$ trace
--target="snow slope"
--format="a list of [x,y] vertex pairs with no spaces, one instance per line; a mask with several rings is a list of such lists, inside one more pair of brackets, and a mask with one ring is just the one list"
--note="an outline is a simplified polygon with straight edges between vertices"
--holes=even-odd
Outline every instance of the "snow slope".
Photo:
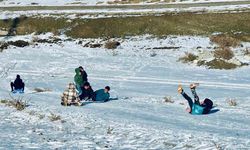
[[[103,48],[92,49],[78,45],[76,41],[66,41],[61,44],[40,44],[22,48],[12,47],[0,54],[0,86],[0,99],[9,98],[9,82],[14,79],[16,74],[21,74],[27,86],[24,98],[30,100],[30,106],[25,110],[20,112],[0,104],[0,131],[0,149],[29,149],[33,148],[42,149],[125,149],[232,149],[250,149],[250,125],[249,82],[249,66],[230,71],[220,70],[209,70],[203,67],[197,67],[191,64],[183,64],[175,61],[187,51],[197,51],[197,46],[204,48],[213,46],[207,37],[170,37],[163,39],[158,39],[144,36],[120,40],[123,44],[116,50],[107,50]],[[112,97],[119,97],[119,99],[105,103],[89,103],[81,107],[61,107],[60,102],[60,95],[68,83],[73,81],[74,69],[80,65],[84,66],[89,75],[89,79],[94,89],[98,89],[110,84]],[[182,83],[189,95],[188,84],[194,81],[202,83],[197,91],[201,99],[208,97],[212,99],[220,111],[209,115],[197,116],[188,114],[180,103],[185,102],[181,96],[176,93],[177,84]],[[239,104],[235,107],[230,107],[226,102],[226,98],[235,98]],[[60,115],[63,121],[53,122],[49,120],[50,113]],[[33,93],[33,89],[38,87],[48,88],[53,91],[42,93]],[[21,36],[11,38],[6,40],[22,39],[30,41],[33,36]],[[171,96],[175,103],[171,104],[164,102],[163,96]],[[154,50],[154,47],[164,47],[181,47],[177,49]],[[243,43],[243,48],[249,47],[249,43]],[[93,40],[85,39],[82,44]],[[93,41],[102,41],[100,38]],[[250,61],[248,56],[245,61]]]

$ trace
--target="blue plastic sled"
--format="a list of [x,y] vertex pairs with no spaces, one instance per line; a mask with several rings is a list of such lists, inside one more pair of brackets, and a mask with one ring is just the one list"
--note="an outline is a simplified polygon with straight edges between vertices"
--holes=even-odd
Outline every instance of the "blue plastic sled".
[[16,89],[11,92],[14,94],[23,94],[24,92],[24,90],[22,89]]

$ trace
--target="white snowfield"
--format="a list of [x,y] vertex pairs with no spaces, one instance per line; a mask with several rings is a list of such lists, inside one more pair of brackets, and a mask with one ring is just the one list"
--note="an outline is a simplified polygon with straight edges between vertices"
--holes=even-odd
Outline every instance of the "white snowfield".
[[[201,149],[205,150],[224,149],[250,149],[250,99],[249,92],[250,86],[249,67],[244,67],[233,70],[209,70],[204,67],[198,67],[191,64],[182,64],[176,60],[187,51],[198,52],[197,47],[201,45],[202,49],[215,46],[211,44],[207,37],[172,36],[164,39],[159,39],[146,36],[118,40],[122,43],[116,50],[109,50],[102,48],[87,48],[77,44],[77,41],[66,41],[61,44],[41,44],[20,48],[12,47],[0,53],[0,86],[0,99],[9,98],[9,83],[15,79],[16,74],[20,74],[26,84],[26,91],[24,95],[13,95],[14,97],[23,96],[31,105],[22,111],[17,111],[2,104],[0,106],[0,149],[94,149],[128,150],[139,149]],[[88,103],[81,107],[72,106],[64,107],[60,105],[60,96],[69,82],[73,82],[74,69],[81,64],[89,74],[89,80],[95,90],[108,85],[112,87],[111,95],[120,99],[102,103]],[[208,97],[214,101],[219,111],[208,115],[190,115],[185,110],[186,106],[180,104],[186,101],[177,93],[177,85],[182,84],[187,93],[190,94],[188,84],[194,82],[201,83],[197,90],[201,99]],[[60,115],[62,120],[53,122],[49,120],[50,113]],[[33,93],[33,89],[38,87],[51,89],[51,92]],[[235,99],[239,105],[233,107],[228,105],[226,100],[229,98]],[[235,50],[238,58],[250,63],[250,57],[240,57],[240,48]],[[30,41],[32,36],[21,36],[11,38],[6,40],[20,39]],[[175,103],[165,103],[162,98],[166,96],[171,96]],[[155,47],[181,47],[178,49],[152,49]],[[249,47],[250,43],[243,43],[242,49]],[[85,39],[83,44],[93,40]],[[100,38],[93,41],[102,41]]]
[[[4,7],[9,6],[50,6],[60,6],[77,5],[104,5],[111,4],[115,1],[120,1],[118,0],[1,0],[0,2],[0,6]],[[155,1],[156,2],[149,0],[140,0],[143,2],[137,3],[134,4],[148,4],[167,3],[198,3],[217,2],[221,2],[238,1],[248,1],[246,0],[174,0],[170,2],[167,2],[163,0]],[[124,0],[119,0],[122,1]],[[111,3],[109,3],[110,1]]]

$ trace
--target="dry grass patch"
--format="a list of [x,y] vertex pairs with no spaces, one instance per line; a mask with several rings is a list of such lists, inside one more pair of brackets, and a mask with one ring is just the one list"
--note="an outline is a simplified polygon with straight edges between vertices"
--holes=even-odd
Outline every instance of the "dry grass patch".
[[171,96],[165,96],[164,98],[164,102],[167,103],[174,103],[174,99],[173,101]]
[[224,48],[219,48],[214,51],[214,56],[215,58],[229,60],[233,58],[234,57],[234,53],[231,49],[227,47],[222,47]]
[[51,113],[51,115],[47,117],[51,120],[49,121],[53,121],[52,122],[61,120],[61,116],[59,115],[58,115]]
[[21,111],[25,109],[27,107],[28,107],[27,101],[23,101],[22,98],[16,99],[12,98],[11,100],[8,99],[4,99],[0,101],[1,103],[6,105],[7,106],[12,107],[19,111]]
[[236,47],[240,45],[241,41],[239,39],[232,37],[228,35],[222,34],[218,35],[214,35],[210,37],[210,41],[217,44],[221,47],[223,48],[226,47]]
[[44,92],[51,92],[52,90],[51,89],[43,88],[35,88],[34,91],[39,93]]
[[229,106],[237,106],[237,103],[235,99],[228,99],[227,102]]
[[204,65],[208,66],[209,69],[224,69],[228,70],[238,68],[236,67],[240,67],[239,66],[233,63],[231,63],[221,59],[214,59],[208,62],[204,62],[206,63]]
[[185,56],[179,58],[179,62],[180,61],[184,63],[187,63],[192,62],[198,58],[198,56],[194,54],[186,52],[185,55]]
[[8,48],[9,44],[5,42],[1,42],[0,45],[0,52],[3,52],[3,50]]
[[137,4],[144,1],[140,0],[115,0],[113,1],[109,1],[106,3],[111,4]]
[[[250,26],[249,21],[244,18],[250,18],[250,13],[220,14],[206,14],[184,13],[180,13],[178,14],[167,14],[160,16],[155,16],[151,15],[147,16],[131,17],[110,18],[88,19],[85,20],[84,23],[78,22],[78,25],[74,26],[71,30],[66,32],[67,35],[76,38],[90,38],[108,37],[106,38],[121,37],[132,36],[149,34],[161,37],[161,36],[174,35],[209,35],[215,32],[227,33],[231,31],[245,33],[250,33]],[[249,34],[245,36],[250,36]]]
[[107,134],[112,134],[112,133],[114,129],[115,128],[109,127],[107,129]]
[[250,56],[250,48],[246,48],[243,52],[244,52],[244,55]]
[[[22,17],[17,21],[19,21],[15,30],[18,35],[22,35],[34,33],[40,34],[42,33],[51,32],[57,35],[65,32],[66,35],[75,38],[98,38],[103,37],[107,38],[120,37],[132,36],[150,34],[155,36],[180,35],[210,35],[215,32],[227,33],[231,35],[235,35],[232,33],[239,33],[232,38],[226,38],[228,42],[222,42],[222,45],[238,45],[234,41],[239,38],[242,40],[250,41],[250,23],[249,25],[250,12],[248,13],[210,13],[206,14],[184,13],[172,14],[170,13],[159,16],[151,15],[144,16],[124,17],[99,18],[95,19],[73,19],[69,22],[67,18],[39,17]],[[0,29],[10,30],[15,19],[8,19],[6,20],[0,20]],[[212,41],[220,41],[214,37]]]

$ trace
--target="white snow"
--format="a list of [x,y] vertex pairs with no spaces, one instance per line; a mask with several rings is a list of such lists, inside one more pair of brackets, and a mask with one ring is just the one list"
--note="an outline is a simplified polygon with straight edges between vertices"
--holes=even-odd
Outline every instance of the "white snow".
[[[125,39],[117,39],[123,43],[115,50],[107,50],[103,48],[87,48],[77,44],[77,41],[66,41],[61,44],[40,44],[22,48],[12,47],[0,53],[0,86],[0,99],[9,98],[9,82],[15,79],[16,74],[20,74],[26,84],[26,93],[22,96],[26,99],[30,99],[29,106],[23,111],[18,111],[0,104],[0,120],[0,149],[30,149],[34,148],[41,149],[133,149],[214,149],[218,148],[229,149],[250,149],[250,116],[249,75],[250,67],[244,67],[233,70],[209,70],[204,67],[198,67],[191,64],[182,64],[176,60],[187,51],[197,52],[196,48],[200,46],[204,49],[213,46],[207,37],[172,36],[162,39],[153,38],[148,36],[132,37]],[[89,79],[94,89],[102,88],[106,85],[111,85],[111,96],[120,98],[106,103],[90,103],[80,107],[64,107],[60,105],[60,95],[68,83],[73,81],[74,69],[80,65],[84,66],[89,75]],[[184,106],[179,104],[186,101],[176,92],[177,85],[181,83],[189,94],[188,86],[192,81],[201,83],[198,89],[198,93],[201,99],[208,97],[212,99],[220,111],[212,114],[199,116],[191,115],[186,112]],[[1,38],[2,41],[20,39],[30,41],[34,35],[14,37],[7,39]],[[60,115],[63,121],[50,122],[49,117],[51,113]],[[52,92],[38,93],[32,93],[35,87],[49,88]],[[181,47],[176,50],[156,50],[151,48],[164,46]],[[238,105],[234,107],[229,106],[226,101],[229,97],[237,100]],[[164,103],[163,96],[171,96],[175,103]],[[243,43],[243,48],[249,47],[250,43]],[[39,38],[44,38],[52,36],[47,34]],[[83,43],[87,42],[93,39],[84,39]],[[150,57],[153,52],[156,56]],[[245,61],[250,61],[248,56]],[[102,41],[100,38],[94,41]]]

